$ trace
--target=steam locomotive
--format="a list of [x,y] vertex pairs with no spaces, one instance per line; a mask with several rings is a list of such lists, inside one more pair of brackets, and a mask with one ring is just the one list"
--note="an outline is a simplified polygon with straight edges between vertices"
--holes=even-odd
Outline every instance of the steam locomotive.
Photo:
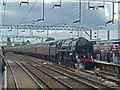
[[82,37],[78,37],[80,38],[73,38],[65,39],[57,41],[43,42],[35,44],[22,46],[16,47],[6,47],[6,51],[9,52],[15,52],[13,53],[28,55],[36,57],[47,60],[63,64],[63,65],[72,66],[70,67],[75,67],[75,64],[80,63],[87,69],[92,68],[93,66],[93,61],[92,57],[93,51],[93,46],[92,42],[91,42],[84,38]]

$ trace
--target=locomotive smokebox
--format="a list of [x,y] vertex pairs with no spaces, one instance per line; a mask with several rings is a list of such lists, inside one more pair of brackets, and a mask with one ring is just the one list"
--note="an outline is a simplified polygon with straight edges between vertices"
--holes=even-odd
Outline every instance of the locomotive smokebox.
[[89,49],[90,45],[90,44],[88,40],[82,37],[79,37],[79,39],[76,43],[76,52],[80,54],[85,54],[89,51],[90,47]]

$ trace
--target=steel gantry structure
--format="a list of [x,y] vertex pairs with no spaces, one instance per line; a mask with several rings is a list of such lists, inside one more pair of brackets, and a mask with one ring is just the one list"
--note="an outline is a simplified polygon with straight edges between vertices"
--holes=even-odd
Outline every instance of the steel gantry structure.
[[[43,37],[35,36],[30,36],[32,37],[28,36],[19,36],[19,38],[22,38],[20,39],[25,38],[36,38],[43,42]],[[13,39],[13,43],[14,42],[14,38],[18,38],[17,36],[13,35],[1,35],[1,38],[7,38],[8,37]]]
[[[57,31],[62,30],[76,31],[84,31],[89,38],[92,39],[92,30],[88,28],[84,27],[72,26],[48,26],[34,25],[1,25],[3,26],[0,28],[4,29],[17,29],[17,31],[20,29],[35,30],[48,30],[46,31],[53,30],[59,30]],[[89,33],[88,34],[88,32],[89,32]]]

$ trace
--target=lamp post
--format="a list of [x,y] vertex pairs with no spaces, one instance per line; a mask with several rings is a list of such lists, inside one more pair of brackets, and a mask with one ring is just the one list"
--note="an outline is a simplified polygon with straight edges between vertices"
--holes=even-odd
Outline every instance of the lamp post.
[[99,28],[102,29],[104,27],[100,26],[101,27],[97,26],[97,42],[99,38]]
[[97,32],[95,32],[95,36],[97,45],[99,45],[98,40],[99,42],[99,28],[101,28],[102,30],[103,26],[106,26],[103,24],[100,25],[96,25],[97,27]]
[[110,38],[110,31],[107,31],[107,40],[111,39]]
[[101,28],[102,30],[103,26],[107,26],[103,24],[100,25],[94,25],[97,26],[97,32],[94,33],[96,34],[95,39],[97,36],[97,41],[99,38],[99,28]]

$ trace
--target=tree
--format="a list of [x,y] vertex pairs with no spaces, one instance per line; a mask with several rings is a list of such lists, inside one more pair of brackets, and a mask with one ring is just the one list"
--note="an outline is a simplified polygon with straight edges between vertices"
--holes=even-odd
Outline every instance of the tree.
[[20,45],[19,41],[18,43],[14,44],[14,46],[20,46]]
[[54,38],[50,37],[48,37],[45,41],[45,42],[50,41],[56,40]]
[[8,36],[7,40],[7,44],[8,46],[12,46],[11,40]]
[[24,40],[21,45],[27,45],[27,44]]

